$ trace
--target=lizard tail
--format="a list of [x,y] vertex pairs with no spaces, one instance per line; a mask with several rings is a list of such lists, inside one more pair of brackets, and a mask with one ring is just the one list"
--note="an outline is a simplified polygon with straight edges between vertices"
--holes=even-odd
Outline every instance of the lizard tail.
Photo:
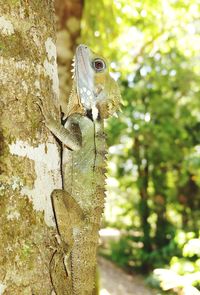
[[73,279],[72,286],[73,284],[73,295],[92,295],[95,287],[96,275],[96,254],[98,242],[99,235],[98,235],[99,225],[95,224],[91,225],[91,224],[86,228],[76,235],[76,239],[71,255]]

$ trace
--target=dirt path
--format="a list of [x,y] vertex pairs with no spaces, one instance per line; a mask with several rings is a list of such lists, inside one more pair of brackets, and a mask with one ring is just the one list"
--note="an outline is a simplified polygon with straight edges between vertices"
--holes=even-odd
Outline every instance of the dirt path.
[[100,295],[153,295],[157,294],[146,286],[142,277],[138,275],[133,276],[126,273],[121,269],[111,262],[101,257],[99,259],[100,281],[101,290]]

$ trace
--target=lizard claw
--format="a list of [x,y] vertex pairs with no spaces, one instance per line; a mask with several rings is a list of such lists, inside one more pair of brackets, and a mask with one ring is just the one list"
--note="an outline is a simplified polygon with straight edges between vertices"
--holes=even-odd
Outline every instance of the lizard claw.
[[[44,120],[41,122],[45,123],[46,126],[50,120],[51,121],[55,119],[53,118],[51,110],[52,110],[50,104],[49,106],[47,101],[43,100],[40,98],[39,97],[37,101],[34,102],[38,105],[38,106],[41,112],[43,117],[44,117]],[[57,111],[55,105],[53,108],[54,111]]]
[[39,98],[37,99],[39,100],[34,102],[38,105],[41,112],[44,117],[45,117],[44,106],[42,101],[41,98]]
[[69,254],[64,256],[64,264],[66,271],[69,277],[70,275],[71,277],[71,272],[70,259],[69,260],[70,252]]
[[35,103],[38,105],[43,116],[45,117],[45,115],[47,111],[44,103],[42,99],[40,98],[38,98],[38,99]]
[[59,245],[61,244],[61,239],[60,235],[56,234],[55,236],[56,240]]

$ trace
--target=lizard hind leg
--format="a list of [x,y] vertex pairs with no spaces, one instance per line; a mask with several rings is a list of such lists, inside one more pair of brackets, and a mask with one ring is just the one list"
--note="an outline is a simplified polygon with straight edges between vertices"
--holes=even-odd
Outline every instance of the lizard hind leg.
[[58,232],[61,237],[62,240],[67,244],[73,239],[72,234],[73,228],[76,226],[80,226],[84,220],[85,218],[82,208],[80,206],[72,196],[67,192],[63,190],[61,190],[57,189],[53,191],[51,196],[55,219],[56,219],[57,228]]
[[62,251],[56,250],[53,254],[53,255],[50,262],[50,275],[52,284],[56,295],[72,295],[72,279],[66,272],[66,268],[63,262],[63,255]]
[[[73,234],[73,228],[80,225],[84,219],[83,211],[74,199],[70,194],[63,190],[54,190],[51,195],[53,208],[58,234],[56,237],[57,238],[58,250],[55,251],[52,257],[50,264],[50,272],[52,280],[53,285],[56,291],[56,294],[61,295],[61,294],[66,295],[72,294],[71,264],[70,255],[73,248],[74,243]],[[64,293],[60,293],[60,290],[64,290],[62,285],[63,279],[66,282],[66,291]],[[61,280],[61,277],[65,277]]]

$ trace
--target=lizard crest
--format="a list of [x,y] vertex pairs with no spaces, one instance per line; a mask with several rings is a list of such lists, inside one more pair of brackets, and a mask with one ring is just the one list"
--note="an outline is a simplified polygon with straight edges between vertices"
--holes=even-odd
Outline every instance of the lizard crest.
[[69,98],[68,110],[66,115],[68,116],[73,113],[88,114],[92,120],[96,120],[98,118],[103,119],[107,118],[117,111],[119,108],[121,97],[118,85],[117,83],[110,75],[107,61],[103,58],[95,53],[91,50],[85,45],[79,45],[76,50],[73,66],[74,66],[73,72],[74,70],[73,78],[74,80],[72,92]]

